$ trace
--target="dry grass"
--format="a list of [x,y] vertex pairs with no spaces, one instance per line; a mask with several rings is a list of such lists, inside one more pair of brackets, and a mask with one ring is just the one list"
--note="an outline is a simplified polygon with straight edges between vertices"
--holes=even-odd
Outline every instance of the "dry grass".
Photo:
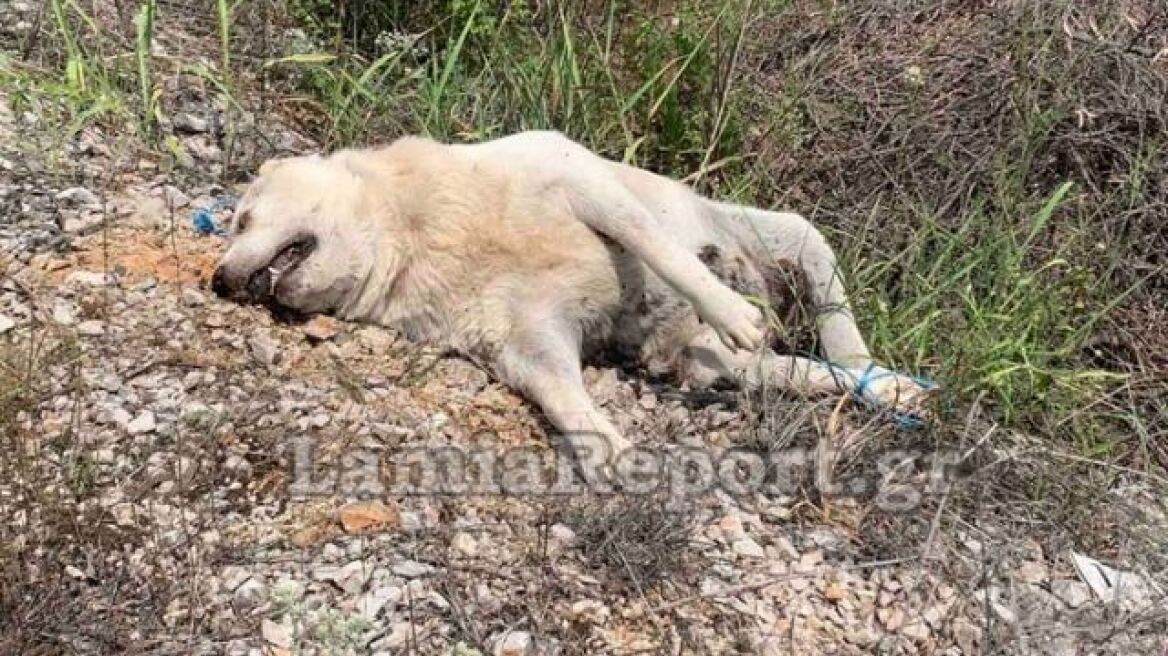
[[651,497],[617,497],[583,504],[565,512],[562,521],[577,533],[576,547],[589,565],[603,571],[636,590],[644,590],[663,580],[681,579],[683,572],[693,571],[695,556],[688,550],[697,527],[697,518],[692,509],[673,507],[664,499]]

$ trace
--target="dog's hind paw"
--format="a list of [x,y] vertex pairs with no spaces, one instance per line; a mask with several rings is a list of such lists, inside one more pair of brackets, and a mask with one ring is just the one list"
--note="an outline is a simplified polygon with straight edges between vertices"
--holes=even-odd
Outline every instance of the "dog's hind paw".
[[928,380],[899,373],[870,363],[867,368],[855,376],[852,394],[861,404],[871,407],[889,410],[895,422],[902,428],[919,428],[934,420],[935,416],[930,407],[931,401],[940,390],[938,385]]

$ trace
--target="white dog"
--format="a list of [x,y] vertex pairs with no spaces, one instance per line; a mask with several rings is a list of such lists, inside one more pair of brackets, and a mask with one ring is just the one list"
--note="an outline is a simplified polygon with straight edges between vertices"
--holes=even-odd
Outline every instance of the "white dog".
[[[800,216],[710,201],[671,179],[602,158],[556,132],[529,132],[475,145],[446,145],[419,138],[402,138],[388,147],[269,161],[238,206],[230,246],[214,275],[213,288],[220,295],[398,328],[413,339],[440,342],[494,368],[497,375],[539,405],[553,425],[566,436],[599,435],[612,454],[630,446],[588,396],[581,375],[581,359],[598,346],[616,346],[633,351],[647,366],[670,370],[697,387],[724,380],[749,388],[765,385],[806,394],[860,390],[866,399],[920,415],[926,390],[910,378],[875,367],[846,302],[833,254],[822,235]],[[764,314],[743,296],[774,298],[773,275],[783,265],[801,269],[818,316],[818,333],[828,363],[775,353],[767,344]]]

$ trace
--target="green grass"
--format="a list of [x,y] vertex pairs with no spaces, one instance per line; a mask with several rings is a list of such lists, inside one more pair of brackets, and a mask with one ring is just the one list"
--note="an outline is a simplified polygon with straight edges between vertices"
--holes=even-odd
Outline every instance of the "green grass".
[[216,22],[219,39],[219,64],[222,75],[229,80],[231,68],[231,42],[232,8],[230,0],[216,0]]
[[[687,175],[719,156],[719,146],[731,144],[739,126],[729,108],[736,92],[716,63],[732,51],[746,16],[735,13],[733,2],[714,13],[686,12],[675,29],[658,24],[648,16],[635,20],[635,30],[618,30],[615,4],[590,31],[579,30],[580,10],[567,3],[536,17],[520,2],[497,14],[493,3],[456,2],[449,13],[438,13],[426,29],[385,52],[365,53],[346,51],[287,58],[272,63],[272,70],[301,78],[324,114],[325,141],[330,144],[360,143],[404,132],[421,132],[437,138],[465,140],[488,138],[523,129],[556,128],[614,157]],[[640,56],[647,52],[641,71],[620,70],[614,62]]]
[[152,46],[154,36],[156,8],[154,0],[142,2],[134,19],[135,29],[135,58],[137,66],[140,100],[140,115],[144,129],[151,133],[158,117],[156,87],[154,81]]
[[[857,287],[858,311],[868,325],[870,340],[884,357],[913,369],[934,372],[956,398],[969,398],[987,392],[1006,422],[1049,415],[1059,416],[1075,408],[1075,404],[1124,379],[1119,375],[1075,365],[1075,354],[1110,308],[1101,302],[1088,305],[1086,298],[1094,279],[1084,266],[1072,263],[1089,245],[1064,241],[1057,250],[1035,257],[1032,241],[1073,189],[1070,183],[1060,186],[1027,221],[997,218],[979,213],[969,215],[954,230],[927,216],[916,228],[908,247],[879,259],[857,260],[851,266]],[[899,267],[896,304],[877,289]]]
[[[14,112],[36,115],[43,137],[50,137],[57,146],[47,153],[50,162],[63,158],[64,145],[88,125],[133,122],[136,115],[142,118],[140,128],[149,126],[145,110],[154,96],[150,73],[149,50],[140,48],[128,52],[108,53],[112,43],[105,38],[94,19],[78,4],[70,0],[51,0],[49,7],[53,21],[46,29],[45,40],[59,47],[48,62],[48,69],[39,63],[23,61],[12,53],[0,52],[0,84]],[[139,44],[152,27],[146,22],[139,34]]]

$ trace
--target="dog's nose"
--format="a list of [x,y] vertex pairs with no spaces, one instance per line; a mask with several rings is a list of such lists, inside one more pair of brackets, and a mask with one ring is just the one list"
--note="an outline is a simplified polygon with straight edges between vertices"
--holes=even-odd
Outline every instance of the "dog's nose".
[[220,297],[227,298],[230,294],[230,290],[227,285],[226,278],[223,268],[221,266],[216,268],[213,274],[211,282],[211,288],[214,294]]

